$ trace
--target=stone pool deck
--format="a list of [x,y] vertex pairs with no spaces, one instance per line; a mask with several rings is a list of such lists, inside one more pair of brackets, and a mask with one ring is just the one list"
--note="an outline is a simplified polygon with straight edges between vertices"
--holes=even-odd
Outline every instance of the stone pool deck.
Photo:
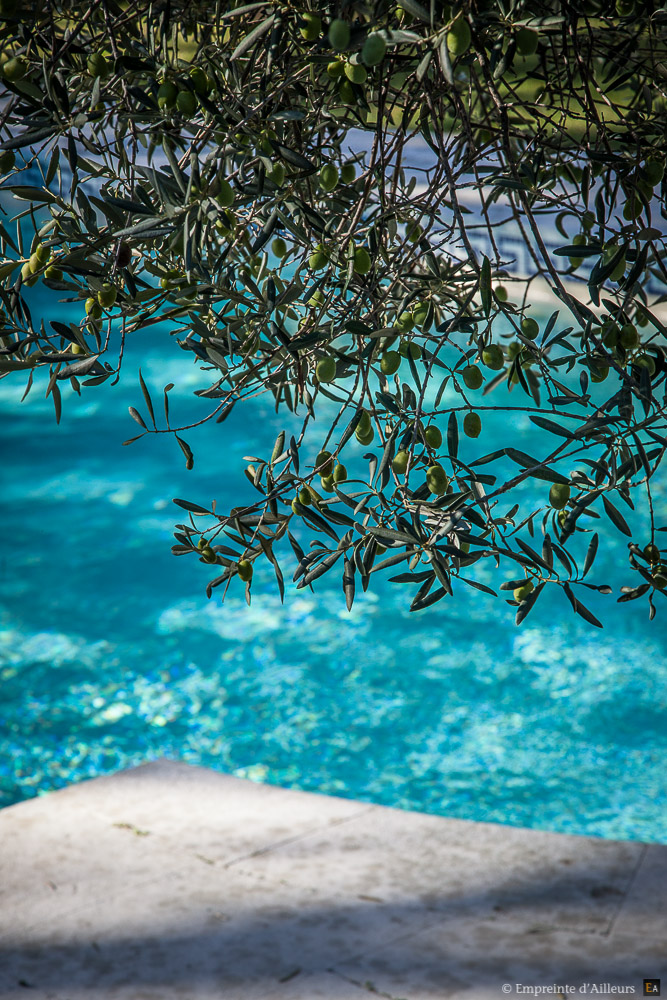
[[440,818],[261,785],[172,761],[160,761],[68,788],[0,811],[0,997],[27,1000],[360,1000],[374,996],[410,1000],[476,999],[526,995],[526,987],[551,987],[546,996],[594,995],[643,994],[643,978],[662,978],[663,995],[667,995],[667,846],[606,841]]

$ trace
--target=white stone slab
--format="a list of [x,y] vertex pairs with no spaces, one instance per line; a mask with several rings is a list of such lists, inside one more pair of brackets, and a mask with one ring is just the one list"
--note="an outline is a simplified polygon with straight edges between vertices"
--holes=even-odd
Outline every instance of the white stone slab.
[[0,997],[4,1000],[214,1000],[358,1000],[378,994],[397,1000],[483,999],[502,996],[501,985],[544,983],[635,985],[639,976],[666,976],[667,847],[578,838],[428,816],[258,785],[174,762],[157,762],[119,775],[90,782],[0,811]]

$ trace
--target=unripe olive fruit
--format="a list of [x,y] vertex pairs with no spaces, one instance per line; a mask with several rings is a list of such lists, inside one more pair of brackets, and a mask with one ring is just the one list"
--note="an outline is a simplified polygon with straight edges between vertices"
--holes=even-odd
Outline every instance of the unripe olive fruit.
[[508,298],[508,294],[507,289],[503,286],[500,285],[495,288],[494,293],[498,301],[502,302],[506,302]]
[[372,426],[371,426],[368,432],[364,433],[360,432],[358,427],[355,431],[355,436],[358,442],[364,446],[369,445],[372,441],[374,437],[374,430]]
[[446,36],[447,47],[451,55],[456,57],[465,53],[469,48],[471,41],[471,34],[469,24],[463,17],[459,17],[452,25]]
[[333,475],[329,475],[331,476],[321,477],[320,484],[321,482],[321,487],[325,492],[334,493],[334,482]]
[[277,237],[272,242],[271,247],[272,251],[277,258],[282,258],[286,255],[287,251],[287,245],[284,239]]
[[38,271],[43,267],[43,263],[39,256],[36,252],[31,254],[29,261],[30,268],[33,273]]
[[384,59],[386,52],[386,43],[383,36],[376,32],[372,32],[367,38],[362,49],[362,59],[365,64],[369,66],[374,66],[380,63]]
[[408,226],[406,231],[406,235],[409,242],[413,243],[417,243],[422,237],[424,232],[423,228],[419,225],[413,223]]
[[308,41],[313,41],[317,39],[321,32],[321,20],[319,16],[311,13],[306,13],[302,15],[303,24],[300,28],[300,32],[303,38]]
[[389,350],[384,353],[380,362],[380,368],[382,373],[386,375],[391,375],[395,373],[400,366],[402,360],[400,355],[397,351]]
[[[623,207],[623,216],[626,221],[633,221],[637,219],[641,216],[643,209],[643,204],[640,198],[630,194],[627,198]],[[612,274],[612,280],[618,280],[613,278]]]
[[224,178],[219,178],[218,192],[215,199],[224,207],[230,207],[234,202],[234,192],[229,182]]
[[618,344],[620,335],[620,331],[616,324],[611,323],[602,327],[602,338],[604,345],[611,348],[615,348]]
[[422,357],[422,351],[421,346],[413,342],[402,341],[399,347],[399,352],[402,357],[411,357],[414,361]]
[[591,369],[590,374],[591,381],[595,383],[601,383],[609,376],[609,368],[605,366],[596,365],[594,369]]
[[657,545],[650,543],[644,548],[643,553],[647,560],[652,564],[659,562],[660,558],[660,551]]
[[63,273],[62,269],[53,265],[49,265],[45,271],[44,276],[47,280],[58,281],[63,280]]
[[349,105],[353,105],[356,104],[357,99],[351,84],[350,81],[345,78],[339,83],[339,96],[342,102]]
[[569,485],[556,483],[551,486],[549,494],[549,500],[550,504],[554,509],[561,510],[566,507],[571,495],[571,490]]
[[530,580],[527,581],[513,590],[513,594],[514,600],[520,603],[524,601],[534,589],[534,583]]
[[403,312],[397,317],[396,324],[401,330],[406,333],[411,331],[414,326],[414,320],[412,314],[408,311]]
[[447,490],[449,484],[449,480],[442,466],[437,463],[428,468],[426,476],[428,489],[432,493],[436,495],[443,495]]
[[331,79],[338,79],[344,75],[345,63],[340,60],[333,60],[327,64],[327,73]]
[[87,60],[87,70],[90,76],[105,78],[109,72],[109,64],[103,53],[92,53]]
[[523,346],[520,342],[515,340],[510,342],[507,349],[510,360],[514,360],[523,350]]
[[664,590],[667,586],[667,567],[663,567],[663,572],[657,573],[653,578],[653,582],[655,587],[660,590]]
[[85,311],[87,315],[94,319],[99,319],[102,315],[102,309],[99,303],[95,298],[89,297],[85,303]]
[[212,563],[216,562],[217,557],[215,551],[211,546],[207,544],[201,550],[201,555],[203,559],[206,563]]
[[539,326],[536,320],[531,317],[526,317],[521,324],[521,331],[524,337],[531,340],[535,340],[539,333]]
[[331,163],[327,163],[321,168],[319,176],[319,183],[322,190],[328,193],[332,191],[337,187],[339,179],[339,172],[335,165]]
[[365,409],[361,411],[361,413],[359,420],[354,431],[358,431],[360,434],[365,435],[371,430],[372,426],[370,414]]
[[360,85],[366,81],[368,74],[364,66],[360,64],[346,63],[344,69],[345,75],[350,82]]
[[315,271],[324,268],[328,262],[328,258],[327,254],[320,250],[315,250],[310,256],[308,260],[308,265],[311,270]]
[[195,114],[197,107],[197,99],[194,93],[188,90],[182,90],[178,92],[176,103],[177,107],[183,116],[189,117]]
[[97,298],[100,305],[104,308],[109,308],[113,306],[116,301],[117,295],[117,289],[112,284],[106,284],[98,291]]
[[2,72],[6,80],[14,82],[23,78],[27,73],[29,65],[26,59],[20,55],[9,59],[2,67]]
[[329,476],[333,473],[334,464],[331,453],[325,450],[319,453],[315,462],[315,469],[319,472],[320,476],[325,477]]
[[340,19],[334,19],[330,24],[328,36],[330,45],[336,51],[343,51],[348,47],[350,40],[350,29],[348,23]]
[[663,178],[665,171],[665,167],[664,163],[654,159],[648,159],[643,169],[643,173],[648,183],[655,187]]
[[5,174],[12,170],[15,165],[16,159],[15,154],[13,150],[6,150],[0,153],[0,174]]
[[192,66],[189,71],[189,76],[196,93],[202,96],[207,96],[211,88],[211,84],[205,71],[200,67]]
[[424,433],[425,441],[429,447],[436,450],[439,449],[442,443],[442,434],[438,427],[434,425],[431,425],[425,428]]
[[503,368],[505,364],[504,354],[502,348],[496,344],[490,344],[482,351],[482,360],[485,366],[493,370],[499,370]]
[[354,251],[353,268],[354,272],[360,275],[366,275],[371,270],[372,264],[371,258],[367,250],[363,247],[359,247]]
[[304,488],[300,490],[297,496],[298,502],[304,506],[308,506],[312,504],[312,496],[308,488],[304,487]]
[[336,483],[344,482],[347,478],[347,470],[345,466],[339,463],[335,465],[333,472],[333,481]]
[[253,573],[253,567],[251,562],[245,559],[238,562],[238,575],[243,582],[248,582],[252,579]]
[[627,350],[636,348],[639,344],[640,340],[638,332],[633,324],[626,324],[621,328],[620,335],[620,344]]
[[469,412],[464,418],[463,425],[464,433],[469,437],[474,438],[478,437],[481,431],[481,418],[477,413]]
[[416,326],[423,327],[428,317],[429,307],[427,303],[417,303],[412,310],[412,317]]
[[356,177],[356,170],[353,163],[347,163],[342,166],[340,173],[340,178],[342,183],[347,184],[353,183]]
[[398,475],[404,475],[406,471],[409,457],[409,452],[404,450],[399,450],[394,458],[392,462],[392,470]]
[[642,354],[634,358],[634,364],[641,368],[647,369],[649,375],[654,375],[656,368],[656,364],[654,358],[648,354]]
[[325,383],[329,383],[335,380],[336,374],[336,362],[334,358],[330,356],[326,356],[318,361],[316,367],[316,375],[319,382]]
[[78,355],[84,353],[84,349],[80,345],[72,342],[69,346],[69,351],[73,354]]
[[527,28],[520,28],[516,36],[516,51],[523,56],[533,55],[537,49],[539,37],[537,32]]
[[26,261],[22,266],[21,270],[21,274],[24,282],[32,284],[33,274],[31,266],[29,261]]
[[465,384],[469,389],[474,390],[479,388],[483,382],[483,377],[479,368],[475,365],[470,365],[462,370],[462,377]]
[[171,108],[175,106],[178,95],[178,88],[170,81],[164,81],[158,89],[157,96],[158,106],[163,109],[166,108]]

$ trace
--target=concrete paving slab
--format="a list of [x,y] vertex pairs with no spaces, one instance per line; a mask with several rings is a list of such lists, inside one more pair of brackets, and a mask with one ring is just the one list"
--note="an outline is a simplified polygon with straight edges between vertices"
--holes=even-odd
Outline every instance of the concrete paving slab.
[[666,977],[667,847],[572,837],[433,817],[255,784],[180,763],[161,761],[23,803],[0,812],[0,997],[40,1000],[210,1000],[362,1000],[373,995],[408,1000],[520,995],[519,985],[602,984],[631,987],[641,996],[641,977]]
[[413,813],[407,823],[405,812],[379,807],[348,823],[312,833],[252,859],[252,871],[294,884],[311,884],[324,896],[334,890],[376,908],[411,899],[415,904],[414,921],[420,908],[426,922],[442,910],[461,917],[501,914],[533,931],[542,927],[605,931],[615,916],[646,847],[639,843],[604,841],[594,838],[572,838],[557,834],[455,820]]

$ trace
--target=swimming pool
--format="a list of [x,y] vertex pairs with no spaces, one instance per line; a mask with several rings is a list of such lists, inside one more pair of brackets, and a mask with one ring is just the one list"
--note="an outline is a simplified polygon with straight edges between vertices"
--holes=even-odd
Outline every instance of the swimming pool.
[[[220,503],[249,489],[241,456],[265,452],[286,421],[267,404],[261,420],[249,425],[243,407],[222,424],[209,423],[187,437],[197,460],[189,473],[173,438],[149,438],[121,448],[134,431],[126,407],[138,404],[137,363],[155,393],[172,380],[172,413],[202,416],[191,391],[209,381],[175,345],[154,332],[135,334],[120,384],[65,398],[61,425],[56,427],[51,401],[34,391],[20,406],[21,387],[0,381],[0,407],[5,429],[0,600],[0,805],[165,754],[261,781],[457,817],[609,837],[667,842],[666,699],[667,684],[667,605],[660,601],[658,618],[649,625],[645,607],[594,594],[590,609],[608,608],[602,634],[574,617],[565,601],[539,602],[521,629],[514,625],[515,608],[461,586],[454,601],[410,615],[404,589],[381,579],[346,612],[338,575],[317,580],[314,593],[289,587],[281,607],[271,572],[258,566],[249,610],[239,589],[231,591],[223,607],[203,594],[210,572],[195,559],[171,556],[173,524],[183,518],[170,501],[177,496]],[[600,575],[614,586],[627,559],[626,538],[611,529],[599,556]],[[531,424],[522,416],[512,422],[511,435],[529,452]],[[506,417],[490,429],[500,444],[507,439]],[[656,483],[656,504],[665,504],[665,482]],[[544,484],[529,482],[523,488],[544,491]],[[471,457],[480,449],[466,440]]]

